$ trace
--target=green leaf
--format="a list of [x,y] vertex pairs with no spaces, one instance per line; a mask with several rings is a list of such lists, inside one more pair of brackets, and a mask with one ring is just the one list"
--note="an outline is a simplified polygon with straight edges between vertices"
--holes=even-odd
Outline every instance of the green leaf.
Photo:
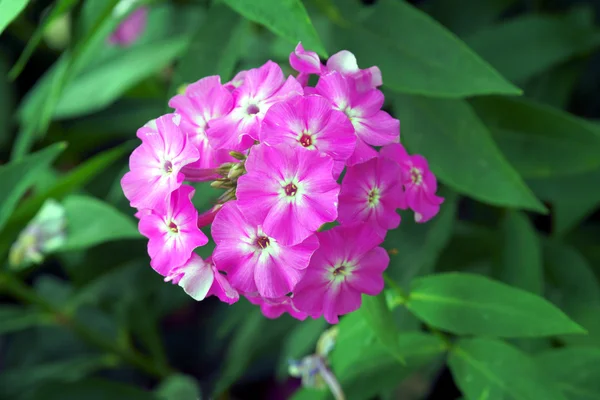
[[572,333],[585,333],[584,329],[571,320],[561,311],[543,298],[482,276],[463,273],[445,273],[418,278],[414,280],[406,307],[426,323],[437,328],[461,335],[484,335],[494,337],[539,337]]
[[169,377],[160,384],[156,391],[156,393],[160,399],[167,400],[201,400],[201,394],[197,383],[194,378],[184,375],[179,374],[177,375],[173,375]]
[[543,374],[533,360],[515,348],[499,340],[479,338],[473,339],[460,339],[452,349],[448,362],[455,381],[468,400],[508,400],[566,400],[552,381]]
[[534,359],[537,364],[539,369],[545,373],[549,379],[556,383],[566,397],[571,400],[594,400],[600,398],[600,369],[597,368],[600,363],[600,349],[596,347],[577,347],[575,348],[565,348],[548,351],[538,355]]
[[[175,93],[180,84],[192,83],[206,76],[219,75],[223,84],[231,79],[240,54],[243,35],[248,34],[248,25],[235,13],[228,8],[222,5],[215,4],[209,9],[206,22],[200,26],[192,38],[190,45],[186,53],[181,59],[175,71],[171,92]],[[215,31],[221,33],[210,40],[205,39],[212,36]]]
[[397,116],[402,122],[403,140],[411,152],[422,154],[427,158],[431,169],[441,181],[456,191],[488,204],[527,209],[545,213],[545,207],[539,202],[514,169],[508,162],[495,144],[489,131],[466,102],[458,100],[446,100],[404,95],[395,95],[393,100]]
[[[29,392],[38,386],[51,382],[56,382],[57,386],[69,387],[68,383],[76,381],[100,369],[104,369],[108,367],[116,364],[116,360],[111,356],[86,355],[60,361],[26,366],[4,370],[0,377],[0,398],[12,398],[25,392]],[[58,397],[53,397],[49,392],[47,397],[42,397],[45,399],[58,399]],[[43,398],[35,395],[31,398],[38,399]],[[60,398],[65,400],[69,396]],[[86,396],[81,398],[89,398]]]
[[299,322],[286,338],[284,342],[280,357],[279,367],[277,372],[279,377],[284,377],[287,375],[289,360],[299,360],[308,355],[315,353],[316,345],[319,338],[327,327],[327,322],[322,318],[317,319],[308,319]]
[[223,0],[226,4],[249,20],[262,24],[274,33],[288,40],[295,46],[298,42],[302,42],[305,48],[315,51],[326,58],[328,55],[301,1],[299,0],[254,0],[250,2],[243,0]]
[[597,316],[600,311],[600,286],[598,279],[589,263],[576,249],[555,240],[546,240],[543,245],[545,265],[547,273],[547,295],[554,303],[570,315],[577,322],[589,331],[589,335],[572,335],[562,336],[561,339],[567,343],[576,345],[583,344],[591,344],[600,345],[600,325]]
[[[537,178],[558,176],[595,170],[600,167],[600,133],[590,128],[589,123],[566,112],[530,100],[502,97],[475,98],[471,103],[476,112],[491,130],[494,138],[505,155],[524,178]],[[531,148],[535,148],[536,156],[531,158]]]
[[521,91],[505,79],[458,38],[425,13],[406,2],[390,0],[381,0],[370,8],[367,17],[357,21],[348,29],[339,29],[337,36],[337,47],[347,49],[354,53],[362,65],[377,65],[382,70],[384,86],[395,91],[405,93],[454,98],[485,94],[508,94],[519,95]]
[[185,50],[187,43],[187,37],[176,37],[134,48],[130,51],[108,60],[93,68],[88,69],[70,81],[64,89],[57,104],[54,115],[57,118],[62,118],[78,116],[96,111],[110,104],[123,94],[126,90],[160,70]]
[[117,382],[94,378],[89,378],[76,383],[66,384],[54,384],[48,385],[35,392],[35,395],[27,400],[106,400],[107,398],[113,400],[157,400],[157,398],[153,393],[139,389],[136,387]]
[[66,210],[67,222],[67,241],[60,249],[60,251],[73,250],[79,250],[109,241],[128,239],[141,239],[142,237],[138,231],[135,221],[131,218],[123,214],[108,204],[92,197],[77,195],[71,195],[64,200],[63,204]]
[[388,307],[384,293],[381,293],[377,296],[362,295],[362,304],[357,313],[363,317],[367,323],[367,325],[388,351],[394,358],[401,363],[405,363],[404,356],[401,352],[398,340],[400,332],[394,321],[392,313]]
[[553,228],[553,235],[558,236],[562,236],[573,228],[586,217],[592,214],[595,209],[600,205],[600,186],[593,183],[600,181],[600,169],[580,174],[567,175],[545,179],[534,179],[528,180],[528,184],[540,198],[552,204]]
[[596,31],[594,27],[578,23],[567,16],[557,17],[533,14],[527,14],[512,19],[504,23],[490,26],[478,32],[465,40],[473,49],[493,66],[505,77],[514,82],[522,82],[536,75],[577,55],[591,52],[600,45],[600,32]]
[[402,220],[402,228],[388,231],[384,245],[390,255],[390,264],[386,272],[393,280],[402,286],[407,287],[409,283],[414,277],[432,272],[440,254],[444,250],[451,237],[454,229],[459,195],[443,187],[438,194],[446,199],[441,206],[439,214],[432,220],[425,224],[416,222],[405,214]]
[[7,76],[8,66],[8,60],[0,49],[0,147],[5,147],[11,138],[14,124],[14,111],[16,99],[14,87],[10,83]]
[[523,88],[525,96],[530,99],[554,107],[561,109],[567,109],[572,95],[578,83],[584,68],[587,64],[585,59],[577,59],[555,67],[527,81]]
[[0,305],[0,334],[4,334],[18,331],[42,324],[45,324],[49,322],[48,317],[36,309],[13,305]]
[[23,159],[0,166],[0,182],[2,182],[2,189],[0,192],[0,231],[2,229],[25,192],[39,177],[38,172],[49,167],[56,157],[66,148],[66,144],[61,142],[50,146]]
[[8,25],[24,10],[28,3],[28,0],[0,0],[0,35]]
[[543,269],[541,245],[538,239],[535,229],[528,218],[524,213],[513,211],[508,211],[503,219],[501,226],[504,238],[500,269],[498,278],[509,285],[525,290],[538,295],[542,295],[544,278]]

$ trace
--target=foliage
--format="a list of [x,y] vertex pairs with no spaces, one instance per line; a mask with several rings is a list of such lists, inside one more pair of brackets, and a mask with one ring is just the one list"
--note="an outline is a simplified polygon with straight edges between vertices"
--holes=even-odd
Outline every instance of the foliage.
[[[398,391],[418,399],[440,391],[445,399],[579,400],[600,398],[600,241],[600,124],[599,24],[594,2],[502,0],[375,0],[137,0],[150,9],[147,26],[140,38],[129,47],[109,46],[106,38],[127,16],[126,2],[89,0],[0,0],[0,399],[133,399],[264,398],[277,393],[297,399],[332,399],[330,390],[302,387],[288,375],[288,362],[316,353],[328,324],[322,319],[297,321],[286,315],[271,321],[245,301],[231,308],[210,299],[197,303],[175,285],[166,284],[149,266],[146,246],[120,186],[137,128],[168,109],[167,102],[184,85],[217,73],[227,82],[237,70],[257,67],[270,58],[291,73],[286,60],[298,41],[324,58],[346,48],[355,54],[361,67],[380,66],[387,110],[402,121],[402,142],[410,152],[426,155],[445,198],[440,214],[427,224],[414,223],[413,216],[403,212],[400,228],[389,232],[383,245],[391,257],[384,291],[377,297],[364,296],[362,309],[340,318],[334,349],[327,356],[327,364],[349,400],[392,399]],[[66,213],[67,240],[39,265],[20,269],[8,262],[12,244],[48,199],[59,201]],[[195,187],[206,206],[217,194],[207,183]],[[452,375],[451,388],[436,378],[443,370]]]

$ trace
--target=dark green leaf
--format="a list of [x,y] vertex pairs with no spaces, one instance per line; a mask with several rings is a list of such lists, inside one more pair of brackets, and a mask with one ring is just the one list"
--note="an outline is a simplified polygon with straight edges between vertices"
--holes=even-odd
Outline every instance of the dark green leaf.
[[320,40],[301,1],[299,0],[254,0],[250,2],[243,0],[224,0],[224,2],[236,11],[248,19],[263,25],[276,34],[283,37],[288,40],[295,46],[298,42],[302,42],[305,48],[315,51],[321,55],[327,58],[327,53]]
[[172,375],[162,382],[156,391],[157,396],[162,400],[201,400],[201,394],[197,383],[194,378],[184,375],[178,374],[180,375]]
[[7,60],[0,49],[0,146],[4,146],[9,141],[14,123],[14,117],[15,95],[13,86],[10,83],[7,76],[8,67]]
[[370,8],[368,16],[348,29],[340,29],[337,36],[338,47],[348,49],[355,54],[360,63],[379,66],[382,72],[384,85],[394,91],[440,97],[458,98],[481,94],[508,94],[519,95],[521,91],[506,80],[488,64],[456,37],[428,15],[406,2],[390,0],[381,0]]
[[452,349],[448,362],[455,381],[467,399],[472,400],[541,400],[566,400],[552,381],[543,374],[533,360],[515,348],[499,340],[476,338],[459,340]]
[[398,95],[393,98],[396,114],[402,122],[403,140],[411,152],[424,155],[428,160],[430,167],[440,180],[456,191],[486,203],[501,206],[524,208],[544,213],[545,207],[535,197],[512,166],[508,162],[495,144],[489,131],[466,102],[458,100],[445,100],[403,95]]
[[0,305],[0,334],[15,332],[49,322],[49,318],[38,310],[37,309],[13,305]]
[[2,182],[2,190],[0,190],[0,231],[2,229],[23,195],[29,187],[39,179],[38,171],[48,168],[53,161],[66,147],[66,143],[57,143],[20,160],[1,166],[0,167],[0,182]]
[[67,240],[60,250],[62,251],[87,248],[107,241],[129,239],[141,239],[142,237],[138,231],[136,223],[132,218],[121,213],[110,205],[92,197],[76,195],[71,195],[65,199],[63,204],[66,210],[67,224]]
[[104,400],[108,399],[113,400],[157,400],[157,397],[152,393],[121,383],[101,379],[91,378],[76,383],[66,384],[54,384],[48,385],[35,392],[35,395],[28,400]]
[[571,320],[560,310],[544,299],[530,293],[481,276],[463,273],[447,273],[422,277],[415,280],[406,305],[411,311],[426,323],[440,329],[461,335],[483,335],[495,337],[539,337],[572,333],[585,333],[584,329]]
[[535,101],[554,107],[561,109],[565,109],[569,105],[572,94],[575,89],[579,79],[586,64],[586,60],[581,60],[577,59],[560,65],[529,80],[523,87],[525,96]]
[[566,17],[556,17],[532,14],[517,17],[502,24],[494,25],[480,31],[466,39],[467,43],[505,77],[514,82],[522,82],[546,70],[579,54],[590,52],[600,45],[600,33],[592,27],[577,23]]
[[184,51],[187,45],[187,37],[176,37],[138,47],[131,50],[85,71],[80,75],[71,80],[64,89],[56,106],[54,116],[58,118],[72,117],[96,111],[112,103],[127,90],[139,82],[155,73],[171,62],[175,58]]
[[392,313],[388,306],[383,292],[377,296],[372,296],[362,295],[362,304],[357,313],[363,317],[367,323],[367,325],[392,356],[401,363],[405,363],[404,356],[401,352],[398,340],[400,332],[394,321]]
[[[551,177],[595,170],[600,166],[600,133],[591,129],[588,123],[565,112],[529,100],[512,98],[489,97],[474,99],[471,103],[480,117],[491,129],[494,138],[507,158],[524,177],[529,178]],[[536,157],[531,157],[531,148],[535,149]]]
[[534,359],[537,364],[539,369],[545,373],[549,379],[556,383],[566,397],[571,400],[594,400],[600,398],[600,370],[597,365],[600,365],[600,348],[594,347],[577,347],[575,348],[565,348],[548,351],[538,355]]
[[[174,76],[172,87],[172,92],[176,92],[179,85],[192,83],[206,76],[219,75],[223,84],[231,78],[240,54],[242,37],[248,34],[248,25],[235,13],[223,5],[216,4],[211,7],[208,13],[206,22],[200,26],[192,38],[189,48],[178,64]],[[213,36],[215,31],[221,33],[207,41],[207,37]]]
[[433,0],[431,5],[426,11],[433,17],[453,32],[462,37],[477,31],[483,27],[489,25],[499,18],[506,10],[516,2],[516,0],[489,0],[485,1],[475,0]]
[[502,281],[510,285],[533,293],[539,295],[543,295],[543,285],[544,279],[541,248],[535,229],[528,218],[524,213],[513,211],[508,211],[505,216],[502,222],[502,230],[504,238],[502,255],[499,276]]
[[0,0],[0,35],[8,25],[24,10],[27,5],[29,0]]

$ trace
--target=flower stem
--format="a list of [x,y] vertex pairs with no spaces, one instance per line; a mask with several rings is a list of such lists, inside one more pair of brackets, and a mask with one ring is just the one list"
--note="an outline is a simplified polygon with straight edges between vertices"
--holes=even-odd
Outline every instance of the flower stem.
[[0,272],[0,290],[25,303],[35,305],[52,315],[58,323],[69,328],[82,338],[84,341],[109,353],[117,356],[124,361],[144,372],[155,377],[162,379],[173,373],[172,367],[157,364],[152,359],[132,348],[124,347],[98,333],[79,321],[74,317],[54,305],[43,298],[12,274],[5,272]]

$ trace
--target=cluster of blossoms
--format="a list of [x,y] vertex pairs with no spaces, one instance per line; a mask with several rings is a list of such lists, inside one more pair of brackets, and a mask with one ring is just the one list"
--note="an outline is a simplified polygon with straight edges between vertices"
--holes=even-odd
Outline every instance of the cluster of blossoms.
[[[359,69],[354,55],[346,50],[335,54],[323,66],[316,53],[307,51],[299,44],[290,56],[290,64],[300,74],[285,78],[281,68],[271,60],[259,68],[239,72],[231,82],[221,83],[219,76],[206,77],[186,87],[185,92],[172,98],[168,104],[176,111],[149,122],[136,133],[143,143],[130,156],[130,170],[122,179],[122,188],[132,207],[138,208],[139,231],[149,239],[148,250],[153,268],[199,301],[212,294],[232,305],[241,295],[260,307],[266,317],[275,318],[286,312],[299,319],[324,316],[329,323],[338,323],[338,317],[360,308],[362,294],[376,295],[384,288],[383,273],[389,263],[389,255],[380,245],[388,230],[397,228],[401,220],[397,209],[413,209],[416,222],[426,222],[438,212],[443,199],[435,195],[438,186],[423,157],[408,154],[399,142],[400,122],[381,109],[385,96],[376,88],[382,84],[379,68]],[[212,208],[200,214],[193,205],[194,188],[184,182],[212,181],[212,187],[225,190]],[[209,225],[216,247],[211,257],[203,261],[193,250],[208,243],[208,237],[199,229]],[[319,79],[314,87],[307,85],[311,74]]]

